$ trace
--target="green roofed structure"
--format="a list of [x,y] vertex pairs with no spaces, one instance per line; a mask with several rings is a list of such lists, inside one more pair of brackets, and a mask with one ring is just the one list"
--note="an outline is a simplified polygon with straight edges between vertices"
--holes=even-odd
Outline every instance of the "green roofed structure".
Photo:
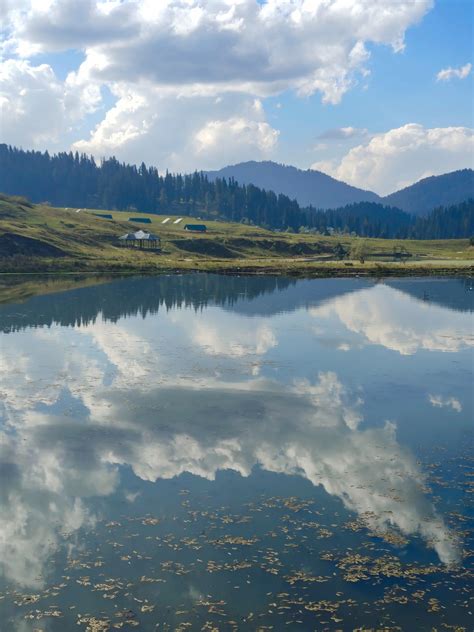
[[127,221],[137,223],[144,223],[148,224],[151,223],[151,219],[147,217],[129,217]]
[[203,224],[186,224],[183,229],[188,231],[195,232],[200,232],[202,233],[207,231],[207,226]]
[[93,213],[93,215],[102,219],[105,219],[112,220],[113,218],[112,214],[100,213]]

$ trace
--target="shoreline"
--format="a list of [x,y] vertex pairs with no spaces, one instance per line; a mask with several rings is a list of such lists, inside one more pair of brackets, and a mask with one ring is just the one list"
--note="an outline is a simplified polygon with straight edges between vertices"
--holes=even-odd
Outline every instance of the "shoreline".
[[165,266],[123,266],[118,265],[100,266],[91,268],[79,266],[69,267],[63,269],[54,266],[41,268],[35,265],[34,269],[4,270],[0,269],[0,278],[27,276],[36,277],[42,276],[61,277],[68,277],[77,275],[98,276],[104,275],[125,276],[141,275],[148,276],[167,274],[202,273],[218,274],[234,276],[238,275],[259,276],[284,276],[310,278],[353,277],[416,276],[424,277],[441,276],[450,276],[469,277],[474,275],[474,263],[466,265],[439,265],[418,263],[414,265],[406,264],[393,264],[374,262],[359,265],[354,263],[329,265],[313,265],[309,262],[300,263],[296,261],[289,265],[239,265],[222,265],[222,262],[212,262],[206,261],[182,266],[177,265]]
[[419,267],[380,268],[367,270],[342,266],[332,269],[295,269],[291,271],[273,268],[235,267],[208,269],[172,267],[168,268],[115,270],[109,269],[83,271],[79,270],[72,271],[68,270],[21,272],[0,272],[0,306],[15,303],[21,303],[35,296],[60,293],[75,289],[84,288],[108,283],[116,280],[137,277],[153,277],[177,275],[218,275],[230,277],[261,277],[286,278],[295,280],[326,279],[371,279],[375,282],[382,282],[387,279],[408,278],[423,280],[431,278],[446,279],[469,279],[474,277],[474,267],[444,267],[427,269]]
[[402,277],[411,276],[428,277],[439,276],[468,277],[474,275],[474,265],[422,265],[396,264],[392,266],[388,264],[363,265],[359,266],[354,264],[327,266],[316,265],[268,266],[243,265],[239,266],[209,266],[207,262],[201,265],[158,267],[140,266],[123,268],[119,266],[99,267],[92,269],[78,267],[74,269],[53,269],[49,268],[29,270],[29,269],[0,271],[0,279],[16,277],[61,277],[84,276],[92,277],[107,276],[157,276],[165,274],[186,274],[190,273],[211,274],[218,274],[230,276],[283,276],[309,278],[354,277],[382,277],[389,276]]

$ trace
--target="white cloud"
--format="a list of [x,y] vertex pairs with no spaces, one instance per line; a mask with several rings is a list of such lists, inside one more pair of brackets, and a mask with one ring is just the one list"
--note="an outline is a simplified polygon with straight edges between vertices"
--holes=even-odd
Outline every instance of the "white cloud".
[[82,84],[72,77],[64,82],[59,81],[50,65],[44,64],[33,66],[27,61],[11,59],[0,63],[0,106],[2,142],[25,146],[41,147],[48,143],[55,143],[86,115],[97,107],[101,99],[99,86],[92,84]]
[[453,397],[444,397],[440,395],[436,395],[430,394],[429,396],[429,400],[432,406],[442,408],[446,407],[451,408],[458,413],[462,412],[462,405],[458,399]]
[[463,79],[467,78],[471,73],[472,67],[472,63],[467,63],[463,66],[458,68],[449,67],[438,72],[436,77],[438,81],[449,81],[454,78]]
[[105,2],[100,0],[7,0],[3,13],[3,48],[5,53],[15,53],[27,58],[39,52],[46,52],[76,49],[82,50],[95,44],[105,44],[115,40],[130,38],[138,34],[139,24],[135,18],[136,10],[133,2]]
[[227,162],[267,157],[276,145],[279,133],[266,122],[263,108],[260,101],[241,94],[226,94],[218,98],[214,95],[186,93],[178,97],[172,92],[151,87],[130,88],[122,84],[113,88],[118,100],[92,132],[90,138],[76,142],[72,148],[98,155],[114,154],[120,158],[137,162],[145,161],[175,170],[193,170],[197,168],[216,168]]
[[[224,149],[228,143],[233,147],[233,152],[238,152],[241,145],[245,156],[251,151],[252,155],[267,154],[275,147],[279,133],[266,122],[262,121],[253,121],[240,117],[235,117],[225,120],[216,120],[208,121],[195,135],[195,142],[197,154],[205,154],[212,151],[215,156],[218,151]],[[240,160],[245,158],[235,158]]]
[[311,167],[325,172],[336,178],[365,189],[372,189],[381,194],[387,194],[430,175],[437,175],[466,167],[473,166],[474,146],[474,131],[465,127],[426,128],[419,124],[412,123],[373,136],[366,144],[361,144],[351,149],[340,160],[315,162]]
[[211,0],[205,3],[195,0],[184,2],[174,0],[110,3],[68,0],[53,0],[47,4],[34,2],[25,10],[16,10],[9,38],[20,47],[35,46],[43,51],[77,49],[86,50],[87,55],[99,49],[107,62],[100,68],[90,65],[90,74],[111,81],[132,81],[146,79],[157,85],[177,86],[195,84],[231,86],[239,91],[245,86],[254,85],[252,92],[265,93],[293,87],[307,95],[319,89],[327,102],[337,102],[353,82],[353,73],[363,70],[368,54],[363,43],[373,42],[391,45],[396,50],[402,49],[405,30],[420,20],[433,4],[430,0],[404,1],[388,4],[382,0],[375,0],[371,3],[355,0],[350,4],[337,2],[313,3],[305,1],[270,0],[262,5],[254,0]]
[[[18,108],[16,126],[11,131],[12,142],[28,145],[55,139],[62,131],[64,95],[72,87],[86,86],[97,95],[100,87],[107,86],[118,99],[89,137],[78,140],[75,147],[102,155],[113,152],[130,161],[149,160],[162,168],[219,167],[218,161],[229,162],[267,156],[276,147],[278,132],[266,121],[264,112],[251,111],[255,99],[291,90],[303,96],[319,92],[324,103],[336,103],[367,73],[368,43],[386,44],[398,51],[402,49],[405,31],[420,20],[432,5],[432,0],[387,2],[355,0],[349,4],[333,0],[315,3],[304,0],[270,0],[262,5],[255,0],[161,0],[111,2],[92,0],[49,0],[29,2],[5,3],[5,21],[2,54],[29,57],[39,52],[78,50],[84,52],[85,60],[61,88],[56,79],[46,82],[53,87],[52,99],[35,110]],[[97,98],[81,89],[75,98],[84,113],[95,107]],[[176,132],[183,137],[188,132],[189,144],[178,139],[176,151],[171,148],[171,139]],[[222,98],[225,104],[219,108],[212,107],[212,97]],[[38,111],[45,114],[39,131],[38,127]],[[11,102],[21,101],[13,87]],[[22,91],[24,78],[16,83]]]

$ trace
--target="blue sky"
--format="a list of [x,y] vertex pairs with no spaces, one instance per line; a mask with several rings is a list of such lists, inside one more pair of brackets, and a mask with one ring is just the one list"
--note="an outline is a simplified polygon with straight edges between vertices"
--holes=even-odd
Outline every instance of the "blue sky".
[[371,46],[370,76],[345,96],[341,103],[334,106],[322,104],[318,93],[302,100],[290,92],[268,99],[265,106],[271,120],[276,122],[281,132],[281,144],[279,160],[298,164],[303,167],[316,154],[313,150],[319,135],[332,128],[346,127],[367,128],[374,132],[382,132],[388,129],[397,128],[409,122],[420,123],[427,127],[473,126],[473,83],[472,76],[463,81],[436,82],[436,75],[443,68],[450,66],[459,67],[472,60],[474,20],[474,3],[467,0],[444,0],[438,2],[419,24],[409,29],[406,34],[406,46],[404,51],[396,54],[386,46],[376,45]]
[[[74,149],[100,156],[113,154],[129,162],[147,162],[176,171],[215,168],[246,159],[269,159],[306,168],[317,168],[358,186],[386,193],[425,176],[473,165],[473,86],[472,59],[473,3],[462,0],[374,0],[370,1],[272,0],[262,4],[252,0],[161,0],[92,0],[78,4],[73,0],[7,0],[0,50],[1,141],[29,148],[54,150]],[[437,80],[438,72],[449,69],[444,80]]]

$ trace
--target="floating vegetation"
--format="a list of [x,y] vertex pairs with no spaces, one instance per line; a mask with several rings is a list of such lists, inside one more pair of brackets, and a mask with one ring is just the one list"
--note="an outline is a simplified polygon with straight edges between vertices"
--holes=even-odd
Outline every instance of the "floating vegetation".
[[311,575],[303,571],[300,571],[293,574],[285,576],[287,582],[292,585],[298,582],[307,583],[325,583],[331,579],[330,577],[316,576]]
[[40,600],[41,596],[37,594],[33,595],[22,595],[18,597],[14,600],[14,604],[18,606],[29,605],[33,604]]
[[[134,306],[125,327],[111,294],[99,309],[76,320],[74,304],[85,300],[82,291],[68,298],[66,328],[53,319],[51,328],[25,329],[6,350],[6,428],[3,434],[5,495],[14,525],[7,533],[0,589],[0,627],[8,632],[99,632],[139,630],[158,632],[300,630],[378,632],[413,630],[467,632],[474,629],[472,492],[474,483],[467,377],[471,372],[467,338],[458,339],[448,331],[460,322],[450,307],[437,337],[423,336],[420,364],[416,363],[416,337],[396,327],[391,349],[383,345],[392,330],[373,338],[350,330],[342,335],[349,348],[340,354],[343,322],[330,299],[324,299],[325,310],[285,312],[270,331],[265,297],[259,294],[256,321],[235,311],[222,329],[214,318],[227,319],[237,297],[206,312],[202,283],[194,301],[181,297],[183,307],[160,298],[160,314],[150,314],[150,306]],[[333,317],[339,319],[330,349],[319,344],[325,334],[314,335],[315,317],[330,328]],[[37,370],[28,365],[31,342],[42,348]],[[22,323],[26,304],[18,304],[9,319]],[[323,283],[307,301],[319,301],[331,284]],[[397,404],[418,401],[419,420],[411,418],[411,409]],[[422,303],[423,331],[430,328],[428,303]],[[426,371],[428,353],[437,358],[436,371]],[[354,372],[346,360],[367,355]],[[389,280],[374,287],[386,299]],[[139,295],[154,303],[160,289]],[[46,301],[34,313],[36,324],[48,306]],[[351,299],[358,297],[344,281],[339,284]],[[57,341],[68,342],[68,353],[62,358]],[[191,279],[172,278],[176,291]],[[314,367],[311,344],[317,358],[319,377],[311,373]],[[371,397],[381,383],[385,389],[380,397]],[[425,348],[431,339],[443,352]],[[61,361],[55,374],[50,371],[59,356]],[[389,411],[393,423],[382,424]],[[206,332],[209,324],[219,340]],[[366,300],[375,293],[365,287]],[[419,292],[418,280],[409,291]],[[391,312],[381,300],[384,315]]]
[[257,542],[257,538],[246,538],[239,536],[226,535],[211,542],[213,544],[217,546],[232,545],[247,546],[251,546]]
[[[66,558],[60,581],[32,594],[11,592],[0,597],[10,599],[15,607],[24,610],[24,621],[68,621],[74,613],[77,625],[86,632],[99,632],[137,627],[168,630],[240,630],[242,625],[258,630],[304,627],[351,629],[354,613],[361,608],[386,622],[376,630],[398,630],[396,609],[409,607],[420,616],[442,617],[438,629],[466,630],[449,617],[445,597],[450,596],[451,607],[467,614],[473,609],[467,585],[473,576],[467,568],[451,569],[439,563],[418,563],[398,557],[401,541],[370,528],[370,515],[347,518],[343,512],[321,508],[314,500],[272,497],[242,507],[244,520],[235,511],[230,514],[227,507],[193,505],[191,494],[185,494],[192,502],[174,514],[159,517],[127,516],[119,520],[98,522],[94,530],[95,548],[87,549],[87,533],[72,557]],[[322,548],[338,533],[351,533],[351,547]],[[350,586],[358,582],[370,587],[363,603],[353,597]],[[258,606],[244,612],[246,601],[252,602],[254,593],[258,595]],[[30,608],[54,597],[58,598],[57,605]],[[464,524],[465,515],[452,512],[452,519]],[[80,614],[85,599],[89,605],[89,613]],[[114,541],[101,536],[114,530]],[[289,588],[281,592],[282,582]],[[165,557],[168,550],[174,557]],[[75,603],[69,600],[75,594]]]

